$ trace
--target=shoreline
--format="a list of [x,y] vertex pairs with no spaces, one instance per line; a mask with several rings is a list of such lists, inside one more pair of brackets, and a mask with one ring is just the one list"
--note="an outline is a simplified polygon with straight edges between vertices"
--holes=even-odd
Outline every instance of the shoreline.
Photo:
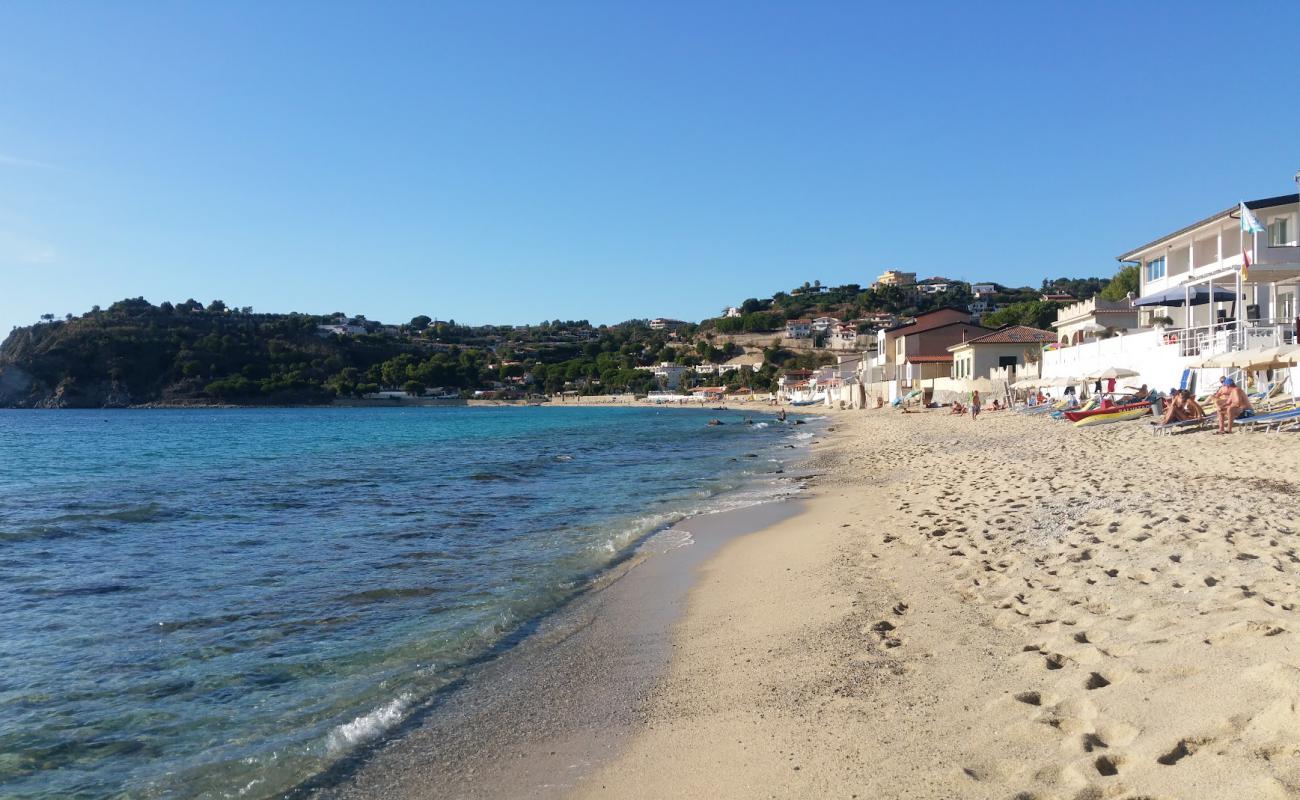
[[642,725],[645,701],[671,660],[672,632],[702,566],[732,540],[799,514],[801,499],[788,498],[735,509],[693,516],[648,537],[623,561],[611,567],[596,586],[543,617],[519,642],[470,669],[456,684],[388,739],[351,758],[340,768],[291,794],[321,800],[359,800],[445,796],[464,798],[565,798],[619,752]]
[[[612,758],[641,725],[645,699],[667,668],[672,648],[672,632],[701,566],[731,540],[800,513],[802,495],[779,490],[772,499],[737,508],[699,513],[643,537],[595,577],[591,586],[524,627],[505,647],[468,666],[462,677],[382,738],[357,750],[325,773],[299,786],[288,796],[332,800],[442,796],[492,798],[506,796],[565,797],[591,773]],[[806,480],[800,467],[808,450],[794,442],[785,444],[800,449],[771,476],[802,491]]]

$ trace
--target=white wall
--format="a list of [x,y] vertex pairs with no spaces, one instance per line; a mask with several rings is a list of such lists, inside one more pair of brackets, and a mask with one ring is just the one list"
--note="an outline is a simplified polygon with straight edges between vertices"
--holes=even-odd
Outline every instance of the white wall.
[[1179,384],[1184,369],[1201,357],[1181,357],[1179,344],[1165,344],[1163,334],[1157,331],[1147,331],[1135,334],[1122,335],[1070,347],[1043,352],[1042,378],[1074,377],[1079,378],[1098,373],[1112,367],[1129,369],[1139,373],[1138,377],[1118,381],[1121,385],[1145,383],[1162,391]]

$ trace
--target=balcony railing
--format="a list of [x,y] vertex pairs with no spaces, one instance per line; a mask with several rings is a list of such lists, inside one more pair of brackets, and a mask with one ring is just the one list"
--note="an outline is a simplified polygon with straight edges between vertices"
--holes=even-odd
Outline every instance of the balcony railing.
[[1166,342],[1179,344],[1179,356],[1208,356],[1231,351],[1262,348],[1293,343],[1295,339],[1295,330],[1292,321],[1272,320],[1244,321],[1239,324],[1235,319],[1225,322],[1170,331],[1166,332]]

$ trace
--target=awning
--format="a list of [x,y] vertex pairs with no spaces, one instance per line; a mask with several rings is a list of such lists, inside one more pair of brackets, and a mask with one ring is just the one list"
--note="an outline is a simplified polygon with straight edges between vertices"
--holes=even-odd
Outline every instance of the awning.
[[[1156,293],[1139,298],[1133,301],[1133,306],[1138,307],[1162,306],[1169,307],[1181,307],[1185,304],[1187,293],[1190,292],[1192,306],[1203,305],[1211,302],[1209,288],[1205,285],[1196,285],[1189,290],[1182,286],[1175,287]],[[1222,287],[1215,286],[1213,292],[1213,302],[1230,302],[1237,299],[1235,290]]]

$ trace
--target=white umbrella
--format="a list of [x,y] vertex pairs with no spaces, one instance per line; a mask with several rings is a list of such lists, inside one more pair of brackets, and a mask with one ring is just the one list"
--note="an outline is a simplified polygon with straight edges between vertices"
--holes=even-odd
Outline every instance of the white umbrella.
[[1204,357],[1194,365],[1197,369],[1218,368],[1229,367],[1232,355],[1231,353],[1221,353]]
[[1119,379],[1140,376],[1138,372],[1124,368],[1111,367],[1098,374],[1087,376],[1093,378],[1104,380]]
[[1040,379],[1036,378],[1026,378],[1015,381],[1011,386],[1012,389],[1021,389],[1034,388],[1038,386]]

